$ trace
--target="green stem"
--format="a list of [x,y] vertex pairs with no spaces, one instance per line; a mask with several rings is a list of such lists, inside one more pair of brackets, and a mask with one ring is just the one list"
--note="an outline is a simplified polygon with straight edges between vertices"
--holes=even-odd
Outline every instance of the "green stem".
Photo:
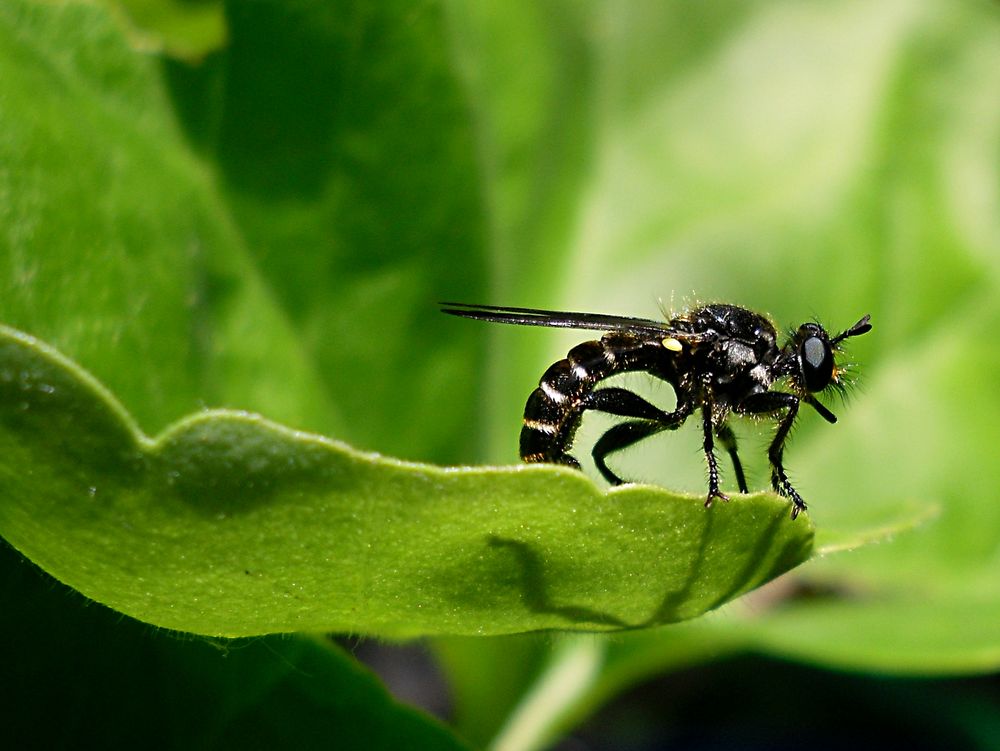
[[550,663],[514,710],[490,746],[491,751],[534,751],[550,740],[554,729],[562,716],[588,690],[599,675],[605,658],[606,640],[596,635],[579,635],[564,638],[554,651]]

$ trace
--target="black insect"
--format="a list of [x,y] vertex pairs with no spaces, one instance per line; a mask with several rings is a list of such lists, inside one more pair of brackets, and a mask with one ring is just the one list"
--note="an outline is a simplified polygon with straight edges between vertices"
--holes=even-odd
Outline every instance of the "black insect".
[[[606,431],[591,451],[597,468],[612,485],[624,482],[606,465],[608,455],[660,432],[676,429],[700,408],[704,451],[708,465],[707,507],[717,498],[729,500],[722,491],[714,445],[716,438],[731,457],[740,492],[748,492],[734,434],[727,421],[731,413],[776,419],[777,429],[768,451],[774,490],[792,501],[794,519],[807,505],[790,483],[783,465],[783,448],[802,401],[810,405],[830,424],[837,419],[814,395],[830,388],[843,388],[843,368],[838,370],[836,359],[844,340],[871,331],[870,314],[832,338],[818,323],[804,323],[789,334],[787,342],[779,349],[776,328],[766,316],[731,304],[711,304],[697,307],[664,322],[647,319],[512,307],[442,303],[442,311],[456,316],[500,323],[606,331],[600,340],[582,342],[547,370],[526,403],[519,450],[523,461],[557,463],[579,468],[579,462],[568,453],[586,409],[629,418]],[[672,385],[677,397],[674,410],[667,413],[629,390],[616,387],[596,388],[602,380],[622,372],[645,372]],[[787,391],[773,388],[783,380]]]

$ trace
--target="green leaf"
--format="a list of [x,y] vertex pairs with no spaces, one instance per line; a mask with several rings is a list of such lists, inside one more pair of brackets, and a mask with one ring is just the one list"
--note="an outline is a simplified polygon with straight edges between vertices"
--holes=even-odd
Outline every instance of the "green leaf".
[[332,643],[311,637],[272,637],[235,641],[195,639],[151,628],[91,602],[55,583],[6,545],[0,546],[0,607],[4,614],[2,656],[5,677],[13,688],[4,695],[4,743],[12,747],[64,747],[90,743],[105,748],[178,748],[317,747],[322,739],[348,748],[395,749],[460,749],[466,747],[436,721],[392,699],[374,676]]
[[[135,54],[104,10],[95,4],[14,2],[0,4],[0,65],[6,72],[2,89],[8,106],[0,110],[0,189],[4,195],[0,287],[4,322],[33,332],[70,352],[106,383],[147,429],[156,431],[207,403],[262,410],[297,427],[330,430],[341,422],[340,414],[291,326],[258,277],[206,168],[192,155],[178,127],[156,58]],[[245,374],[270,359],[271,364],[249,380]]]
[[97,601],[155,625],[202,634],[240,636],[293,631],[340,631],[378,635],[497,634],[556,628],[595,630],[629,629],[693,618],[759,585],[808,558],[814,531],[807,518],[792,521],[787,501],[764,493],[704,509],[701,496],[678,496],[656,488],[633,486],[601,492],[579,472],[557,467],[441,468],[362,454],[336,442],[287,429],[248,413],[210,411],[182,420],[153,441],[140,433],[124,410],[93,378],[46,346],[18,332],[0,328],[0,452],[8,459],[0,532],[43,569]]
[[[987,490],[996,485],[995,437],[1000,400],[983,378],[996,370],[1000,347],[988,334],[1000,321],[997,290],[997,145],[1000,141],[1000,18],[992,5],[935,2],[862,8],[844,2],[796,9],[729,2],[692,9],[668,3],[611,13],[599,5],[576,6],[551,34],[577,38],[601,76],[589,92],[599,130],[576,225],[567,230],[558,250],[566,272],[545,300],[526,299],[532,284],[517,284],[506,302],[648,315],[657,296],[679,308],[692,292],[701,300],[733,300],[770,312],[785,326],[818,315],[832,327],[843,327],[870,311],[875,330],[850,345],[850,359],[860,364],[858,387],[844,405],[831,404],[840,419],[835,427],[802,413],[785,459],[819,529],[817,546],[853,548],[858,542],[882,538],[882,543],[826,556],[794,572],[799,581],[768,607],[735,605],[727,618],[694,625],[708,642],[745,636],[750,645],[832,664],[909,671],[996,668],[997,634],[976,627],[985,603],[997,602],[999,513]],[[703,469],[680,432],[621,459],[634,475],[692,491],[703,484]],[[534,383],[541,360],[504,355],[500,383]],[[756,430],[738,425],[752,478],[767,478]],[[482,85],[475,91],[497,112],[520,106],[504,88]],[[533,53],[497,48],[483,65],[500,68]],[[546,162],[498,163],[519,178],[551,168]],[[505,331],[497,334],[533,353],[540,339]],[[536,235],[517,252],[543,254],[553,238]],[[549,334],[544,340],[557,358],[574,340]],[[490,24],[505,26],[478,15],[475,39],[488,37]],[[937,600],[950,605],[915,618],[915,608]],[[508,415],[520,409],[516,393],[495,412]],[[859,647],[869,626],[878,648]],[[806,590],[826,593],[818,599],[795,595]],[[500,146],[518,144],[512,134]]]
[[817,534],[816,555],[823,556],[852,551],[873,544],[890,543],[900,536],[934,522],[942,511],[937,505],[910,500],[892,503],[888,502],[868,509],[859,509],[854,518]]
[[[230,22],[234,35],[226,49],[196,68],[135,53],[103,7],[88,2],[46,3],[16,0],[0,5],[0,66],[5,71],[0,126],[0,191],[4,197],[0,235],[0,305],[3,321],[52,342],[101,378],[147,430],[155,432],[205,405],[253,410],[294,427],[337,435],[369,449],[427,461],[455,460],[455,438],[475,413],[475,385],[465,376],[469,355],[486,344],[469,328],[459,332],[432,304],[453,290],[482,295],[484,217],[469,115],[448,55],[442,11],[432,2],[409,14],[406,3],[234,2]],[[469,441],[462,459],[475,459],[477,443]]]
[[[589,688],[560,711],[572,719],[651,672],[748,648],[830,665],[912,672],[996,669],[999,512],[988,491],[999,481],[994,447],[1000,404],[987,376],[999,369],[997,286],[1000,21],[993,3],[649,4],[625,7],[557,2],[366,3],[265,0],[227,3],[229,44],[194,67],[139,53],[99,3],[11,0],[0,5],[0,318],[51,343],[96,375],[158,443],[144,438],[120,410],[93,409],[113,451],[133,444],[143,478],[173,432],[163,430],[206,405],[251,410],[295,428],[338,436],[358,447],[425,462],[514,461],[522,401],[544,368],[579,340],[571,334],[459,325],[434,311],[433,300],[450,299],[654,315],[658,296],[677,308],[692,297],[743,302],[791,325],[815,315],[834,328],[871,311],[876,329],[851,347],[862,376],[836,427],[802,414],[786,458],[818,529],[817,551],[838,549],[710,618],[613,637]],[[476,640],[470,655],[449,662],[480,723],[475,738],[489,738],[536,671],[505,666],[507,640]],[[667,487],[704,492],[696,435],[685,429],[620,458],[631,474]],[[538,469],[529,479],[604,507],[620,498],[598,493],[576,476]],[[753,488],[766,487],[765,435],[739,434]],[[247,439],[249,425],[281,443],[290,434],[254,420],[205,417],[183,424],[189,430],[224,424]],[[33,507],[85,486],[95,467],[75,476],[47,476]],[[514,551],[490,547],[486,557],[504,555],[510,596],[526,580]],[[20,487],[23,448],[14,447],[2,471]],[[183,486],[164,496],[203,528],[209,522],[183,506]],[[480,688],[506,675],[496,712]],[[338,454],[351,467],[367,467],[367,455]],[[65,440],[72,462],[95,455]],[[257,494],[251,514],[268,510]]]
[[[875,331],[851,344],[850,360],[860,364],[857,386],[844,405],[831,404],[841,421],[833,428],[802,414],[785,457],[816,524],[818,557],[778,584],[730,606],[719,617],[613,639],[593,690],[577,700],[583,714],[612,693],[682,663],[747,648],[833,666],[903,672],[996,670],[1000,633],[994,629],[1000,517],[989,491],[998,484],[995,448],[1000,402],[986,375],[997,370],[998,264],[997,164],[1000,139],[1000,20],[995,5],[948,3],[802,6],[725,2],[698,5],[667,2],[610,10],[600,4],[558,5],[558,22],[533,3],[534,15],[518,11],[520,47],[503,41],[511,20],[460,10],[469,27],[461,41],[498,40],[482,56],[468,50],[484,71],[506,70],[558,48],[584,50],[573,63],[586,82],[560,92],[566,101],[586,100],[588,116],[572,132],[597,134],[587,148],[571,223],[559,238],[541,231],[522,233],[498,252],[562,265],[543,292],[513,263],[498,283],[501,303],[650,315],[658,297],[675,309],[692,299],[736,301],[772,313],[783,326],[817,316],[830,326],[846,326],[869,311]],[[497,187],[523,197],[522,185],[557,185],[562,161],[515,157],[545,143],[546,115],[563,105],[559,97],[523,97],[480,75],[473,97],[492,117]],[[543,365],[576,343],[571,336],[500,331],[491,414],[498,446],[510,432],[503,420],[519,410],[523,396],[512,384],[533,383]],[[692,456],[692,440],[677,435],[622,460],[637,475],[689,490],[703,484],[703,468]],[[564,217],[565,207],[541,202],[505,219],[504,226],[545,228]],[[743,428],[751,478],[766,478],[766,464],[754,463],[761,436]],[[543,133],[527,144],[508,122],[536,124]],[[532,79],[546,82],[562,69],[550,61]],[[480,648],[504,653],[503,641]]]
[[[196,328],[220,346],[264,358],[255,365],[277,380],[288,365],[300,366],[292,373],[320,388],[322,404],[334,406],[333,415],[313,416],[299,387],[252,389],[251,401],[239,393],[256,379],[232,368],[221,404],[256,411],[294,426],[338,435],[358,446],[421,461],[455,461],[457,445],[466,447],[462,460],[478,458],[477,441],[455,441],[476,414],[476,384],[467,378],[469,357],[480,357],[486,343],[469,328],[457,331],[432,303],[460,295],[485,295],[488,221],[482,194],[478,146],[459,71],[451,58],[447,19],[439,3],[393,0],[378,3],[259,0],[228,4],[232,39],[223,56],[195,69],[173,63],[165,68],[175,114],[217,178],[225,200],[223,222],[238,227],[242,241],[236,267],[221,259],[221,273],[214,264],[206,301],[221,321],[195,319]],[[284,364],[270,342],[257,342],[260,309],[278,314],[281,325],[268,332],[282,346],[294,345],[301,361]],[[285,417],[285,400],[307,406]],[[260,282],[262,296],[249,298]]]
[[145,52],[152,51],[162,52],[183,59],[196,61],[222,46],[226,42],[227,35],[223,0],[105,0],[111,8],[119,12],[136,48]]

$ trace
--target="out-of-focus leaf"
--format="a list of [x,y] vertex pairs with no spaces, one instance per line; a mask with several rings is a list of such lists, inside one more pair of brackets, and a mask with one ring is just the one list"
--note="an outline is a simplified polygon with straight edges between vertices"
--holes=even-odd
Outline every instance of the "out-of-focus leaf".
[[[735,605],[725,618],[696,625],[710,642],[728,629],[761,646],[829,662],[898,670],[991,669],[1000,633],[974,627],[984,603],[996,600],[1000,508],[983,495],[999,482],[993,453],[1000,416],[1000,393],[982,379],[999,368],[1000,348],[985,334],[1000,324],[997,289],[1000,234],[996,168],[1000,161],[1000,13],[991,5],[938,3],[865,6],[840,3],[795,8],[737,4],[702,9],[681,24],[679,6],[668,3],[623,13],[592,5],[577,7],[560,28],[577,32],[603,74],[592,111],[600,124],[585,194],[560,246],[567,270],[551,299],[522,299],[516,287],[503,302],[650,316],[658,296],[678,308],[692,299],[733,301],[772,313],[782,327],[818,317],[835,330],[870,312],[875,330],[849,346],[858,384],[844,404],[830,403],[840,422],[831,427],[805,409],[784,458],[819,530],[818,545],[839,549],[882,538],[882,543],[826,556],[796,571],[804,590],[827,594],[773,606]],[[626,475],[692,491],[704,484],[703,467],[692,447],[695,436],[682,430],[648,442],[618,461]],[[765,435],[738,424],[752,485],[766,483]],[[532,349],[543,336],[554,360],[580,335],[542,333],[523,345]],[[542,365],[510,356],[511,380],[532,385]],[[501,111],[507,91],[483,86],[478,92]],[[940,600],[944,606],[917,620],[912,608]],[[814,605],[831,622],[812,635]],[[878,648],[856,647],[869,625]],[[519,406],[513,397],[502,411],[516,414]],[[900,618],[889,638],[894,605]],[[511,331],[508,342],[530,335]]]
[[73,355],[106,384],[148,430],[156,431],[206,404],[258,410],[297,427],[330,431],[343,424],[339,409],[254,265],[206,166],[197,161],[179,131],[157,60],[133,51],[102,7],[89,3],[39,3],[18,0],[0,5],[0,67],[4,71],[0,127],[0,312],[3,322],[32,332]]
[[[1000,19],[994,3],[783,4],[662,2],[624,9],[597,3],[453,3],[393,3],[229,2],[231,43],[195,68],[135,53],[98,3],[9,1],[0,5],[0,312],[4,321],[50,341],[98,376],[152,435],[205,405],[250,409],[287,425],[340,436],[355,445],[420,460],[470,461],[486,438],[491,462],[513,461],[520,410],[539,373],[577,341],[572,334],[460,325],[434,312],[433,300],[450,299],[654,315],[657,296],[676,308],[694,298],[734,301],[771,312],[782,326],[817,316],[833,329],[871,311],[876,330],[850,347],[862,376],[836,427],[804,413],[785,457],[808,503],[821,549],[841,548],[749,598],[697,622],[616,637],[589,692],[577,696],[581,708],[656,669],[746,646],[828,664],[907,671],[988,670],[1000,663],[988,620],[996,607],[1000,507],[988,497],[1000,471],[993,457],[1000,405],[988,376],[1000,370],[1000,350],[989,334],[998,327]],[[705,481],[693,427],[619,457],[629,476],[695,492]],[[627,498],[597,493],[576,476],[532,470],[523,476],[578,492],[588,508]],[[176,431],[148,443],[118,409],[103,425],[151,458]],[[762,436],[746,429],[740,441],[755,489],[768,484]],[[294,443],[301,438],[252,420],[199,417],[182,429],[249,425]],[[506,555],[511,592],[517,589],[517,553],[491,548],[488,555]]]
[[226,42],[227,36],[223,0],[103,0],[112,8],[118,11],[136,48],[145,52],[153,51],[162,52],[181,59],[197,62],[207,54],[218,49]]
[[[245,243],[245,256],[267,285],[269,305],[278,310],[342,421],[328,429],[361,447],[423,461],[455,460],[457,440],[477,414],[475,382],[468,379],[469,369],[481,361],[486,342],[440,315],[433,303],[461,295],[480,299],[485,296],[488,228],[473,116],[450,52],[447,23],[439,3],[395,0],[377,3],[257,0],[227,5],[232,37],[224,52],[197,69],[173,63],[167,69],[170,90],[186,132],[217,172],[230,216]],[[464,461],[475,459],[479,440],[465,441]]]
[[78,747],[83,743],[106,748],[170,748],[324,747],[332,743],[388,751],[399,749],[461,749],[466,747],[430,717],[394,701],[369,672],[331,644],[308,637],[283,636],[234,641],[214,641],[185,637],[155,629],[97,605],[51,581],[4,543],[0,548],[0,606],[4,615],[1,655],[10,689],[4,693],[4,744],[10,747]]
[[[998,481],[995,451],[1000,402],[987,374],[997,372],[1000,348],[989,335],[998,324],[1000,100],[1000,12],[992,3],[775,6],[767,3],[714,3],[696,7],[669,2],[623,10],[594,4],[558,7],[568,17],[550,25],[521,13],[538,28],[573,35],[596,84],[573,89],[572,97],[589,100],[587,170],[572,222],[560,239],[540,233],[518,239],[517,253],[559,253],[562,267],[545,294],[515,266],[499,285],[505,296],[492,302],[655,316],[657,298],[674,310],[696,299],[733,301],[772,313],[782,327],[817,317],[833,329],[872,312],[875,331],[850,345],[858,385],[843,405],[832,402],[837,426],[803,413],[786,453],[787,463],[817,525],[817,548],[831,553],[796,570],[787,581],[700,621],[615,639],[592,691],[578,699],[583,705],[676,664],[686,649],[696,658],[748,647],[831,665],[907,672],[997,669],[1000,631],[990,628],[997,601],[1000,506],[988,497]],[[504,330],[492,335],[504,345],[492,433],[502,436],[522,397],[510,383],[532,384],[543,367],[579,340],[579,335]],[[620,459],[632,475],[691,490],[704,484],[704,470],[691,446],[696,437],[678,432]],[[766,483],[765,434],[738,425],[753,485]],[[497,160],[501,187],[545,179],[543,161]],[[509,90],[476,79],[486,111],[531,113]],[[501,69],[543,53],[498,44],[482,65]],[[507,22],[465,12],[478,21],[471,39],[484,39]],[[544,203],[511,219],[548,227]],[[517,131],[496,130],[504,137],[494,153],[518,147]],[[615,650],[626,645],[630,656],[620,664]]]
[[[54,343],[99,376],[147,429],[154,432],[204,405],[252,410],[298,428],[341,435],[356,445],[414,459],[441,461],[456,454],[454,441],[476,413],[475,384],[467,378],[473,329],[456,329],[433,306],[451,290],[482,297],[485,222],[469,111],[447,51],[445,23],[438,5],[254,2],[231,4],[232,38],[227,46],[196,67],[135,53],[102,6],[84,2],[49,3],[15,0],[0,7],[0,66],[4,71],[0,129],[0,293],[0,319]],[[474,459],[477,442],[468,441],[463,459]]]

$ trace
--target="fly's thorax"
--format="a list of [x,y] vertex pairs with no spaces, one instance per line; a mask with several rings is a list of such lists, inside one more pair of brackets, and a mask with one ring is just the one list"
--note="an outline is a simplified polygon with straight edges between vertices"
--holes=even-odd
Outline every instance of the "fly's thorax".
[[780,354],[773,337],[764,331],[758,341],[719,335],[700,342],[692,349],[692,356],[685,381],[690,387],[695,398],[711,403],[734,405],[753,393],[768,390],[776,378],[774,368]]
[[728,304],[710,304],[694,310],[684,317],[690,324],[692,333],[710,338],[731,339],[750,343],[757,342],[768,342],[772,345],[776,344],[777,332],[773,323],[766,317],[761,314],[742,307]]

